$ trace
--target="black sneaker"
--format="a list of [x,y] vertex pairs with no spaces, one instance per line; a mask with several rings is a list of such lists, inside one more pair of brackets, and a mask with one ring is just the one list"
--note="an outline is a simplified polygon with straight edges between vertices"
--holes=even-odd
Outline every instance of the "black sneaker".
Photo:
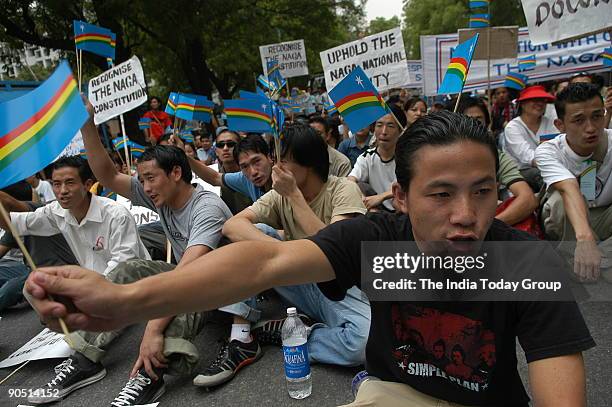
[[54,368],[56,376],[45,386],[39,389],[33,390],[31,395],[27,399],[28,403],[36,405],[51,403],[61,400],[74,391],[78,389],[94,383],[104,378],[106,374],[105,368],[99,363],[95,363],[90,361],[78,353],[65,360]]
[[117,407],[121,407],[137,405],[143,405],[153,403],[159,399],[165,393],[165,384],[161,375],[159,380],[154,380],[148,375],[144,369],[141,369],[134,378],[130,378],[127,383],[116,398],[111,402],[111,406]]
[[233,340],[230,342],[224,341],[220,349],[216,360],[200,374],[194,378],[193,383],[195,386],[212,387],[222,384],[232,379],[241,368],[257,361],[262,355],[261,349],[256,339],[249,343],[244,343],[237,340]]
[[[282,346],[282,326],[286,318],[281,319],[262,321],[254,325],[252,329],[253,334],[262,345],[271,345]],[[298,314],[299,317],[308,328],[314,324],[311,318],[304,314]]]

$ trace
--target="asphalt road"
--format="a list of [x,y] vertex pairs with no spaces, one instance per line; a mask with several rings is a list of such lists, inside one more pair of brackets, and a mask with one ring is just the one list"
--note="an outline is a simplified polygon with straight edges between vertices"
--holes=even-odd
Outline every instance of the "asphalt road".
[[[242,370],[233,381],[212,391],[208,391],[192,386],[190,377],[168,379],[166,393],[160,400],[160,406],[315,406],[319,407],[340,405],[352,401],[350,382],[357,369],[342,368],[324,365],[312,366],[313,382],[313,393],[308,399],[298,401],[290,399],[286,392],[281,349],[266,346],[264,356],[257,363]],[[587,386],[589,406],[608,407],[612,405],[612,302],[587,302],[581,304],[581,308],[598,346],[585,354],[587,373]],[[105,359],[105,363],[108,373],[105,379],[72,394],[64,401],[54,404],[61,407],[84,406],[91,407],[108,406],[124,385],[138,351],[143,325],[131,327],[117,340]],[[42,330],[34,312],[28,308],[4,312],[0,324],[0,361],[9,355]],[[53,368],[60,360],[30,362],[0,387],[0,407],[13,407],[19,404],[27,404],[25,399],[9,398],[8,389],[13,388],[37,388],[50,378]],[[198,338],[197,344],[202,356],[201,369],[214,359],[217,347],[217,339],[229,333],[229,325],[220,321],[209,326]],[[266,316],[273,317],[283,314],[283,306],[273,297],[262,304]],[[526,384],[526,366],[523,357],[519,356],[521,376]],[[0,380],[11,372],[12,368],[0,369]],[[522,355],[519,345],[516,350]]]

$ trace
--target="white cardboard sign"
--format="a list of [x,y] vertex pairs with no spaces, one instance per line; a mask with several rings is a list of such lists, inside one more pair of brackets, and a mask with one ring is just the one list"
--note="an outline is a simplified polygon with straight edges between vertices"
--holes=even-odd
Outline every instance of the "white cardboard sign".
[[280,71],[283,77],[286,78],[308,75],[308,68],[306,52],[303,39],[281,43],[264,45],[259,47],[263,72],[266,73],[267,65],[267,61],[271,59],[277,59]]
[[556,42],[603,30],[612,27],[612,4],[609,0],[579,1],[539,0],[522,0],[522,4],[529,30],[529,34],[532,44],[537,45]]
[[96,125],[118,116],[139,106],[147,101],[146,86],[143,69],[138,57],[134,56],[132,58],[106,71],[100,75],[89,80],[89,88],[88,97],[94,108],[94,121]]
[[399,27],[365,37],[361,39],[320,52],[320,56],[325,76],[326,85],[328,92],[334,87],[357,66],[361,66],[379,92],[398,87],[404,87],[410,80],[401,29]]

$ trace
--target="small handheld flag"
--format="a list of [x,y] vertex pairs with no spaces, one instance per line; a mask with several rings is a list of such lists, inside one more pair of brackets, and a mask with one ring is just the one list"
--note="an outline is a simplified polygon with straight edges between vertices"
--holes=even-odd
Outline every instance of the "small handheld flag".
[[77,85],[67,62],[63,60],[50,77],[37,88],[22,96],[0,104],[0,188],[13,184],[41,170],[57,158],[89,117],[78,91]]
[[524,90],[527,84],[528,78],[526,75],[510,72],[506,75],[504,85],[505,87],[520,90]]
[[224,100],[224,110],[227,116],[228,128],[235,131],[256,132],[266,132],[273,133],[273,113],[270,103],[251,99],[243,100]]
[[102,192],[101,190],[100,196],[111,199],[116,201],[117,199],[117,194],[111,190],[105,187],[103,187]]
[[325,102],[323,106],[324,110],[326,111],[328,115],[332,116],[339,113],[335,105],[334,104]]
[[540,143],[541,143],[552,140],[557,137],[560,133],[551,133],[549,134],[543,134],[539,136],[539,139]]
[[490,23],[490,18],[489,14],[472,14],[469,19],[469,28],[484,28],[489,27]]
[[285,117],[282,109],[276,102],[271,102],[273,123],[274,136],[280,139],[280,134],[283,128]]
[[387,114],[386,106],[375,87],[374,87],[361,67],[358,66],[328,93],[333,101],[338,111],[352,132],[356,132],[368,126],[381,117]]
[[145,151],[145,147],[141,145],[130,140],[129,139],[128,145],[130,148],[131,153],[133,157],[140,158]]
[[469,3],[469,8],[471,9],[488,8],[490,3],[490,0],[470,0]]
[[169,96],[168,97],[167,104],[165,110],[165,112],[169,114],[170,115],[175,115],[176,108],[178,102],[179,94],[175,92],[170,92]]
[[451,59],[441,85],[438,90],[438,94],[450,94],[461,93],[468,74],[475,48],[479,38],[479,34],[476,34],[470,39],[456,46],[454,50],[451,53]]
[[609,48],[605,48],[603,53],[602,54],[602,58],[604,66],[608,66],[608,67],[612,66],[612,47],[607,47]]
[[112,140],[113,146],[116,151],[121,152],[125,145],[125,139],[122,137],[117,137]]
[[275,83],[263,75],[259,75],[257,79],[258,83],[266,90],[272,92],[276,92],[278,88],[277,88]]
[[103,57],[110,58],[114,60],[115,54],[116,35],[108,29],[83,22],[84,21],[74,20],[73,23],[74,36],[76,48],[82,50],[90,52]]
[[150,128],[151,122],[151,118],[143,117],[141,118],[140,118],[138,122],[139,128],[141,130]]
[[184,131],[180,133],[179,136],[184,142],[190,143],[194,143],[194,138],[193,134],[189,131]]
[[286,80],[281,74],[277,59],[271,59],[267,61],[267,76],[268,80],[274,84],[275,89],[279,89],[283,88],[286,84]]
[[536,56],[537,55],[534,54],[524,57],[518,59],[518,67],[520,72],[525,71],[531,70],[535,69],[536,65]]
[[188,94],[180,94],[176,107],[175,112],[176,117],[186,120],[197,120],[207,122],[211,121],[214,103],[210,101],[204,96]]

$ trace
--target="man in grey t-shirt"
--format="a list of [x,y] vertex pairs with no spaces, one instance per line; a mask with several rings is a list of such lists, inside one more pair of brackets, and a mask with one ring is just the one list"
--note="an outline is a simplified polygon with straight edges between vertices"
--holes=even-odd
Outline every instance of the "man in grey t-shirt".
[[[215,194],[191,185],[192,174],[185,153],[176,147],[159,145],[146,150],[138,162],[139,179],[118,172],[101,143],[94,124],[92,119],[81,130],[90,165],[99,182],[111,190],[131,200],[136,205],[141,205],[157,211],[165,234],[170,243],[179,268],[218,247],[224,222],[232,216],[224,202]],[[141,344],[139,357],[132,370],[129,381],[112,403],[119,405],[136,405],[153,403],[162,395],[165,389],[163,374],[189,374],[198,362],[198,352],[192,341],[202,328],[208,314],[199,312],[148,321]],[[51,397],[27,399],[31,403],[45,403],[60,400],[74,390],[102,379],[106,371],[100,362],[106,348],[119,332],[102,333],[76,332],[70,335],[77,353],[65,362],[69,364],[56,370],[57,376],[45,387],[59,390]],[[106,278],[124,284],[173,269],[174,265],[157,261],[135,260],[118,265]],[[246,302],[220,309],[250,319],[260,316]],[[255,360],[262,354],[258,345],[255,341],[250,349],[243,349],[245,357]],[[39,392],[45,395],[53,392]]]

